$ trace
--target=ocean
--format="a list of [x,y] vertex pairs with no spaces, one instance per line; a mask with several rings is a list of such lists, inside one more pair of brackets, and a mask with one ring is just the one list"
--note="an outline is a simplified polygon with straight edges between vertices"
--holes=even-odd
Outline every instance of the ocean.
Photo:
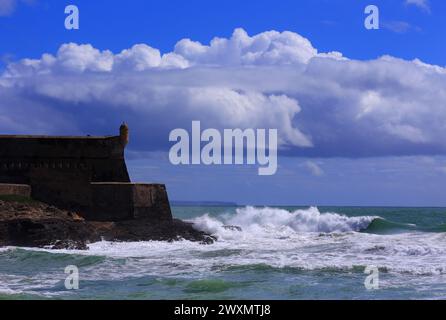
[[[118,243],[105,241],[91,244],[88,251],[49,250],[12,247],[0,248],[0,299],[446,299],[446,208],[296,207],[190,207],[173,207],[173,216],[194,222],[197,227],[218,237],[218,242],[209,246],[187,241]],[[64,271],[71,264],[79,269],[79,290],[67,290],[64,283],[67,276]],[[375,289],[366,288],[368,274],[364,273],[366,267],[376,267]]]

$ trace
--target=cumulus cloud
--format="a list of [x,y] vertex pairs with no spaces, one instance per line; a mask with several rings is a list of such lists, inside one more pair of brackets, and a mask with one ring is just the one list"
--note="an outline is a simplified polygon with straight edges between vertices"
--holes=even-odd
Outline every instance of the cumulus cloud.
[[285,31],[281,33],[274,31],[265,32],[251,37],[242,29],[236,29],[230,39],[218,38],[213,39],[208,46],[186,39],[179,41],[175,47],[175,52],[188,60],[195,65],[200,64],[215,65],[219,66],[226,65],[262,65],[295,64],[306,63],[317,54],[317,51],[312,45],[309,40],[295,33]]
[[192,120],[201,120],[202,127],[225,128],[278,128],[281,151],[289,155],[327,157],[339,156],[360,157],[393,155],[446,154],[445,133],[446,69],[440,66],[430,65],[418,60],[408,61],[389,56],[367,61],[350,60],[338,52],[318,52],[309,40],[295,33],[270,31],[251,36],[241,29],[236,29],[231,38],[215,38],[207,45],[188,39],[179,40],[173,51],[165,54],[146,44],[138,44],[117,54],[107,50],[101,51],[88,44],[63,44],[55,54],[46,53],[37,59],[25,59],[8,65],[5,72],[0,76],[0,129],[8,133],[59,133],[100,134],[107,133],[123,120],[129,122],[132,132],[132,148],[141,151],[165,150],[169,147],[168,134],[174,128],[189,128]]

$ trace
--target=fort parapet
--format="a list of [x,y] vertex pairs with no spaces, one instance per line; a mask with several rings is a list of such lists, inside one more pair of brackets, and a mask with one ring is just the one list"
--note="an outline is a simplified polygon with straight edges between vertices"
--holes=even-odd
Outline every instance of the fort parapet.
[[0,190],[0,194],[14,194],[16,189],[22,192],[23,188],[13,187],[18,185],[29,185],[32,198],[44,202],[66,209],[76,210],[88,220],[97,221],[115,221],[137,219],[171,220],[172,216],[165,186],[161,184],[139,184],[131,183],[125,161],[124,153],[128,140],[128,127],[123,124],[120,128],[120,136],[88,136],[84,137],[64,136],[36,136],[0,135]]

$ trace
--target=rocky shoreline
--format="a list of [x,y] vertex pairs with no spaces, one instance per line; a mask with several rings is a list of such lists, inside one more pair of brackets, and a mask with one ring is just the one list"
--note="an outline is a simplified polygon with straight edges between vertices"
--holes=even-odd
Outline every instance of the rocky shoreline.
[[14,199],[1,199],[0,204],[0,246],[13,246],[34,247],[58,249],[71,249],[84,250],[88,249],[88,244],[102,240],[109,241],[172,241],[183,240],[195,241],[205,244],[210,244],[214,242],[215,238],[201,231],[196,230],[191,224],[177,219],[156,221],[145,219],[114,222],[103,222],[87,221],[74,212],[60,209],[50,205],[32,200]]

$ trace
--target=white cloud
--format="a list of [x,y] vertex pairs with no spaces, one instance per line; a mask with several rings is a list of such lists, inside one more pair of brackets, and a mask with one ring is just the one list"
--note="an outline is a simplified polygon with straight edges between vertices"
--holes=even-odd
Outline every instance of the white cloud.
[[405,3],[408,5],[413,5],[418,7],[427,12],[430,12],[430,5],[428,0],[405,0]]
[[186,39],[179,41],[175,47],[175,53],[179,54],[189,61],[194,65],[248,65],[269,65],[306,63],[317,54],[317,51],[307,39],[295,33],[287,32],[280,33],[276,31],[269,31],[251,37],[242,29],[236,29],[230,39],[218,38],[214,38],[209,45],[205,45]]
[[392,155],[446,154],[446,128],[444,124],[446,119],[446,69],[440,66],[430,65],[417,60],[408,61],[388,56],[368,61],[348,60],[340,52],[319,53],[310,41],[295,33],[270,31],[250,37],[243,29],[236,29],[231,39],[215,38],[208,46],[188,39],[179,41],[173,52],[161,54],[159,50],[146,44],[138,44],[119,53],[98,50],[90,45],[63,44],[55,55],[45,53],[40,59],[26,59],[9,65],[0,79],[0,130],[9,133],[106,133],[123,120],[129,121],[133,135],[132,148],[142,150],[164,150],[168,144],[168,132],[175,128],[189,128],[192,120],[201,120],[203,126],[219,128],[278,128],[282,150],[290,154],[312,156],[347,156],[358,157]]
[[308,160],[310,161],[305,162],[305,165],[306,167],[312,175],[319,177],[324,175],[324,171],[322,169],[316,162],[312,161]]
[[383,23],[383,27],[393,32],[398,33],[405,33],[413,30],[414,31],[420,31],[421,29],[420,27],[411,25],[411,24],[405,21],[387,21]]

